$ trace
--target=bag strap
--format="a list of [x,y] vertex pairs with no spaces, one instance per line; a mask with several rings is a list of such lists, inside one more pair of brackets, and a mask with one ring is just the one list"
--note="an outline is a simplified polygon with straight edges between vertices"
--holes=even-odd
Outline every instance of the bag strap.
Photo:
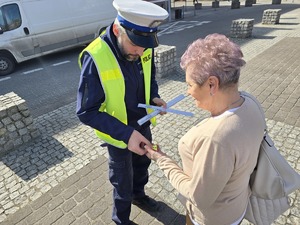
[[262,118],[265,123],[265,134],[267,131],[267,125],[266,123],[264,111],[261,105],[255,97],[250,94],[246,92],[242,91],[243,92],[240,92],[242,97],[245,97],[251,99],[255,104],[256,102],[256,104],[259,109],[261,113]]

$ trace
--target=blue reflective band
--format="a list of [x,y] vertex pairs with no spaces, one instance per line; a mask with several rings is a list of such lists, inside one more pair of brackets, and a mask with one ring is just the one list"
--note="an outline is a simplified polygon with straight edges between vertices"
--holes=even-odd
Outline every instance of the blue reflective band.
[[118,14],[117,18],[121,25],[123,25],[128,28],[136,30],[140,32],[151,33],[153,33],[157,31],[157,28],[151,28],[137,25],[130,22],[126,20],[122,17],[119,15]]

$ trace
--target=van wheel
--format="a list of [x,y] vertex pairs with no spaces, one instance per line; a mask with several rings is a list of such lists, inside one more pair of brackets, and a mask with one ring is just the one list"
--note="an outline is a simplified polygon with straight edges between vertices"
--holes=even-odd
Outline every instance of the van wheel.
[[6,53],[0,53],[0,76],[4,76],[9,74],[13,72],[15,68],[16,63],[15,62],[14,58],[8,54]]

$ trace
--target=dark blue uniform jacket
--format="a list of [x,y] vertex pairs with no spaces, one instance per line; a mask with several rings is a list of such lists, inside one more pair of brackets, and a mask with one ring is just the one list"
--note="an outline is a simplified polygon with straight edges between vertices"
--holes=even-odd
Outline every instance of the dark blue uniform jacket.
[[[81,59],[82,67],[77,97],[77,108],[76,112],[78,117],[81,122],[91,127],[108,134],[117,140],[121,140],[127,143],[134,129],[139,131],[143,128],[137,124],[137,120],[143,117],[147,114],[145,109],[137,107],[138,103],[145,103],[145,98],[144,79],[142,69],[141,61],[132,62],[128,61],[122,56],[117,44],[117,40],[112,31],[112,25],[107,28],[106,33],[101,37],[109,45],[117,59],[125,79],[125,100],[127,111],[128,125],[124,124],[117,119],[104,112],[99,112],[100,107],[105,98],[103,90],[96,67],[92,59],[88,53],[84,53]],[[151,99],[151,100],[155,97],[159,97],[158,92],[158,86],[155,77],[155,72],[154,59],[152,58]],[[149,126],[151,122],[148,122],[141,126]],[[153,105],[152,101],[149,102]]]

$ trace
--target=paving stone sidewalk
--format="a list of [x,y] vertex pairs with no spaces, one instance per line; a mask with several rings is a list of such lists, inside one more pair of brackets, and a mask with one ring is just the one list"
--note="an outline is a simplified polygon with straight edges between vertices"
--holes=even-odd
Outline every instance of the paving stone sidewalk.
[[[35,119],[35,123],[41,133],[41,137],[26,145],[0,158],[0,225],[24,225],[41,224],[74,225],[97,224],[102,225],[111,224],[112,189],[108,179],[107,153],[105,148],[100,147],[99,140],[95,137],[92,129],[79,123],[75,113],[75,102],[53,111]],[[242,72],[240,84],[241,90],[246,90],[257,96],[265,109],[269,131],[280,151],[295,169],[300,173],[300,32],[300,8],[294,10],[282,15],[278,25],[255,25],[252,38],[246,40],[240,39],[234,39],[242,48],[247,64]],[[176,198],[177,193],[153,162],[150,168],[150,179],[146,190],[148,194],[160,202],[160,211],[156,213],[147,213],[134,206],[132,208],[131,218],[136,223],[142,225],[170,224],[174,225],[185,224],[185,211]],[[180,159],[177,153],[177,144],[182,135],[192,126],[207,116],[206,112],[200,111],[196,108],[192,99],[188,98],[176,105],[176,109],[194,112],[196,116],[191,119],[173,114],[158,118],[158,124],[153,130],[154,141],[160,144],[166,152],[180,164]],[[162,97],[167,100],[186,92],[186,86],[183,72],[178,67],[177,74],[158,80]],[[300,193],[298,189],[291,197],[293,207],[278,219],[274,225],[300,225]],[[244,219],[243,225],[250,224]]]

